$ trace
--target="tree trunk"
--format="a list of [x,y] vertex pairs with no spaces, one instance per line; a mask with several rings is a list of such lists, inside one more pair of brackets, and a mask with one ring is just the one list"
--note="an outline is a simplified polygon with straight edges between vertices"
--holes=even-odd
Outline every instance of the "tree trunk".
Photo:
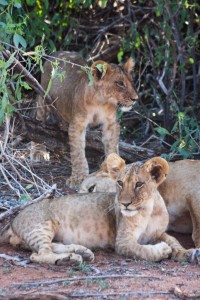
[[[64,130],[60,129],[57,125],[48,125],[29,118],[30,119],[24,119],[24,125],[19,127],[23,128],[23,133],[17,130],[16,134],[23,134],[24,138],[46,146],[48,150],[52,151],[61,155],[64,153],[70,157],[70,152],[68,134],[66,128]],[[86,134],[86,155],[89,162],[94,163],[99,163],[99,159],[104,159],[104,149],[103,145],[101,141],[101,129],[96,129],[94,130],[88,130]],[[154,150],[144,148],[135,146],[124,142],[120,142],[119,147],[119,152],[121,157],[125,159],[127,163],[150,158],[154,156],[155,154]]]

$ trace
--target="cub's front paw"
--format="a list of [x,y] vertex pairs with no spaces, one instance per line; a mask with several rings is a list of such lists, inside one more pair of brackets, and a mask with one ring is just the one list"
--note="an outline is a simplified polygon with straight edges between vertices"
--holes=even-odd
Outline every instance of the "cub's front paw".
[[169,245],[164,242],[162,242],[159,244],[162,255],[161,253],[162,257],[162,259],[168,258],[171,253],[172,253],[172,249]]
[[92,261],[90,262],[94,261],[94,255],[92,251],[91,250],[84,247],[80,248],[75,250],[75,254],[77,254],[81,255],[84,261]]
[[183,248],[179,249],[180,248],[173,248],[172,251],[172,258],[175,260],[179,261],[184,260],[188,260],[189,253],[188,250],[187,250]]
[[76,254],[81,256],[84,261],[92,261],[94,260],[94,256],[93,252],[89,249],[81,245],[72,244],[70,245],[63,245],[59,244],[59,247],[57,244],[54,244],[54,246],[53,250],[56,251],[55,245],[56,245],[58,252],[58,249],[63,252],[72,253]]
[[71,266],[76,265],[76,266],[81,264],[83,261],[82,256],[77,254],[72,253],[70,254],[64,255],[63,254],[61,258],[58,258],[55,262],[56,265],[63,266]]

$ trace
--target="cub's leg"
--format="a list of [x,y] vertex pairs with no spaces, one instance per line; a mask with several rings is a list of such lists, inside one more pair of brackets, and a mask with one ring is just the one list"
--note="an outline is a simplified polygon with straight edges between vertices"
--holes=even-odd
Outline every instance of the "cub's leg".
[[193,262],[193,261],[198,263],[199,265],[200,263],[200,195],[200,190],[197,191],[196,190],[194,195],[192,194],[188,196],[187,197],[187,201],[191,217],[192,221],[193,228],[192,237],[193,240],[196,248],[198,248],[199,249],[194,249],[191,251],[189,259]]
[[172,249],[172,257],[176,259],[183,260],[188,260],[191,262],[198,262],[196,263],[200,264],[200,249],[186,249],[183,247],[181,245],[176,238],[173,237],[166,233],[163,233],[160,238],[162,242],[163,241],[166,242]]
[[115,121],[115,116],[110,119],[112,120],[107,120],[103,126],[102,131],[102,143],[103,141],[106,156],[111,153],[114,152],[114,153],[118,153],[119,151],[118,146],[119,148],[119,143],[120,127],[116,120]]
[[137,241],[137,240],[130,237],[125,239],[121,239],[117,238],[116,241],[116,252],[121,255],[124,255],[130,257],[154,261],[159,261],[166,258],[170,255],[172,251],[170,246],[169,246],[164,242],[159,243],[155,245],[140,245]]
[[188,257],[188,250],[181,246],[181,245],[175,237],[173,237],[166,233],[163,233],[160,238],[160,240],[166,242],[172,249],[172,257],[176,259],[187,259]]
[[32,253],[31,257],[30,255],[30,259],[32,262],[43,263],[60,265],[78,265],[83,262],[81,255],[76,254],[72,253],[67,253],[57,254],[52,252],[52,251],[45,247],[43,247],[37,252],[39,253]]
[[198,191],[195,191],[195,195],[191,194],[192,195],[187,196],[187,201],[191,217],[192,221],[193,228],[192,237],[193,240],[196,248],[200,248],[200,189],[198,194]]
[[94,256],[93,252],[89,249],[83,246],[79,245],[72,244],[68,245],[66,245],[59,243],[52,243],[52,251],[55,253],[73,253],[78,254],[82,256],[83,260],[88,261],[92,261],[94,260]]
[[83,116],[79,116],[69,124],[68,135],[69,135],[70,151],[72,169],[72,173],[70,178],[66,182],[72,185],[79,186],[82,181],[89,173],[89,169],[87,161],[85,155],[85,144],[86,126],[87,128],[86,120],[82,118],[84,117]]
[[14,234],[10,239],[10,243],[14,245],[20,244],[24,247],[29,249],[33,251],[30,257],[31,261],[39,263],[57,264],[62,265],[80,264],[82,261],[82,256],[79,254],[69,252],[61,253],[54,253],[52,249],[52,240],[55,236],[56,224],[51,221],[45,221],[34,226],[28,230],[24,230],[20,232],[21,237],[18,241],[17,238]]

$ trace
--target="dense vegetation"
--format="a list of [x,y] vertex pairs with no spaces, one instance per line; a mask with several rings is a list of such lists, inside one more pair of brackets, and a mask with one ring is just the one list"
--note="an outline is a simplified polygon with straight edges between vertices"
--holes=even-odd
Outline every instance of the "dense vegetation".
[[[171,155],[178,153],[186,157],[199,152],[200,128],[199,122],[200,117],[200,4],[194,0],[148,0],[120,0],[101,0],[97,1],[87,0],[52,1],[42,0],[0,0],[0,118],[0,122],[5,122],[5,119],[18,109],[19,113],[23,99],[23,93],[30,89],[25,76],[18,72],[14,72],[15,58],[36,78],[42,69],[43,60],[54,51],[59,49],[77,51],[87,58],[88,62],[94,59],[101,59],[118,63],[124,60],[131,55],[136,61],[134,80],[140,96],[140,106],[136,107],[136,110],[119,117],[122,123],[122,133],[129,138],[142,142],[146,140],[150,135],[155,135],[164,140],[169,149]],[[5,49],[10,52],[9,58],[5,55]]]

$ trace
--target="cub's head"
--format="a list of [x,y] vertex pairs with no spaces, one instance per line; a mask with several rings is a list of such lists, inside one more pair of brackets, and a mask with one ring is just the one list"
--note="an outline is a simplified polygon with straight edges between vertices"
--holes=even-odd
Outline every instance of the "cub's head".
[[[104,176],[101,176],[101,172],[99,171],[94,174],[90,176],[90,181],[88,181],[88,191],[90,192],[95,191],[106,192],[109,184],[109,191],[117,191],[117,196],[116,198],[117,202],[116,204],[121,211],[123,215],[128,216],[132,216],[138,213],[148,202],[153,201],[153,198],[157,196],[158,194],[157,188],[165,179],[169,169],[168,163],[163,159],[159,157],[155,157],[149,160],[144,163],[135,163],[125,166],[124,160],[123,160],[116,154],[110,154],[106,159],[101,167],[104,169]],[[82,185],[86,187],[84,179]]]
[[129,111],[132,107],[138,98],[138,96],[133,84],[132,79],[132,74],[134,67],[135,63],[131,57],[125,64],[121,65],[109,64],[103,61],[97,61],[92,64],[93,75],[94,81],[94,85],[95,89],[99,90],[101,94],[107,102],[114,104],[119,107],[123,111]]
[[[109,155],[108,156],[102,164],[99,170],[93,173],[92,173],[82,181],[79,191],[79,193],[83,193],[104,192],[116,192],[116,175],[119,171],[124,169],[125,167],[125,161],[115,153],[113,153]],[[109,166],[109,170],[108,172],[108,168]]]
[[[168,172],[169,168],[167,161],[159,157],[155,157],[144,163],[137,162],[130,165],[113,176],[111,173],[112,178],[116,180],[116,189],[117,193],[116,198],[116,204],[120,210],[123,215],[128,216],[132,216],[136,214],[145,207],[151,204],[154,200],[159,194],[157,188],[165,179]],[[108,172],[109,172],[109,156],[107,160]],[[111,163],[110,167],[112,167]]]

